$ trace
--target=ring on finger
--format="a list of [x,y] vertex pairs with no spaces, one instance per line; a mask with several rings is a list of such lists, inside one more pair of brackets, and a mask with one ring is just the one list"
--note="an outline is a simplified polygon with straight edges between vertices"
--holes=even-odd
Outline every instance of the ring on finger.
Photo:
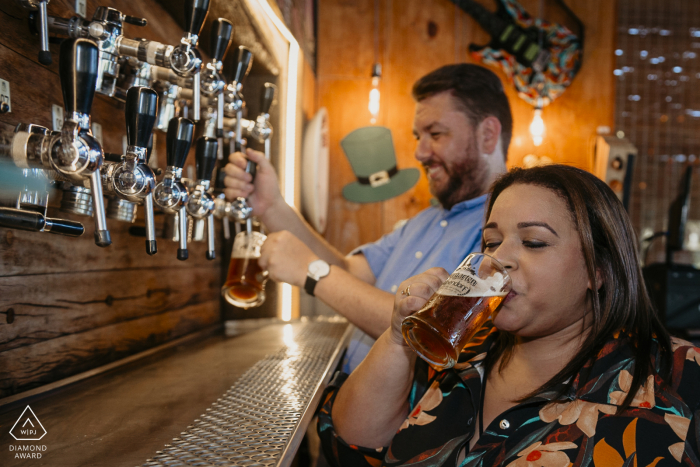
[[410,284],[409,286],[405,288],[405,289],[401,291],[401,295],[408,296],[410,296]]

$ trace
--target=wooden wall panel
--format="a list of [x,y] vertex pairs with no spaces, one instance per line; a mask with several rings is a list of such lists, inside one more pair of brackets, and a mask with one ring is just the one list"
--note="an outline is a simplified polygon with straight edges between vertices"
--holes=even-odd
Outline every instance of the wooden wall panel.
[[[374,58],[374,0],[325,0],[319,3],[318,47],[318,68],[319,106],[327,107],[330,114],[331,138],[331,196],[327,239],[344,252],[391,230],[397,220],[408,218],[427,206],[430,198],[427,181],[422,176],[417,186],[405,194],[386,202],[363,205],[347,202],[342,197],[342,186],[356,179],[338,142],[351,131],[370,124],[367,107],[371,68]],[[413,83],[426,73],[442,65],[458,62],[473,62],[467,48],[470,43],[486,44],[490,37],[474,20],[448,0],[378,0],[380,5],[379,59],[383,65],[381,109],[378,123],[392,129],[399,168],[419,167],[413,156],[415,144],[411,131],[415,104],[409,94]],[[600,0],[568,0],[568,4],[586,26],[583,67],[570,88],[543,113],[548,132],[543,145],[535,149],[528,131],[534,109],[518,97],[502,72],[496,71],[504,82],[514,115],[514,135],[509,154],[509,166],[519,166],[527,154],[546,155],[556,162],[567,163],[590,169],[591,143],[598,126],[613,126],[614,95],[613,62],[616,2]],[[544,4],[543,18],[573,26],[553,1],[547,0]],[[538,15],[540,0],[521,0],[522,5],[533,15]],[[485,7],[496,10],[493,0],[479,0]]]
[[[84,223],[87,232],[79,239],[0,228],[0,399],[98,366],[158,345],[214,324],[220,320],[219,288],[221,260],[209,261],[205,259],[206,243],[190,242],[190,259],[184,263],[176,260],[177,243],[158,237],[158,253],[151,258],[145,253],[144,238],[129,235],[129,224],[107,219],[113,242],[109,248],[99,248],[93,243],[94,219],[59,211],[60,191],[53,190],[48,216],[72,219]],[[0,5],[0,78],[10,81],[13,112],[0,115],[0,141],[9,137],[17,122],[34,123],[51,127],[51,104],[62,104],[58,68],[58,45],[52,44],[53,65],[45,67],[37,63],[39,38],[29,35],[26,12],[13,1],[2,1]],[[136,2],[125,0],[87,0],[87,11],[90,18],[98,5],[108,5],[130,15],[148,18],[149,26],[142,28],[125,24],[125,35],[176,44],[182,36],[182,27],[154,0]],[[93,105],[93,121],[102,125],[105,152],[121,152],[125,128],[123,104],[96,93]],[[66,18],[74,15],[74,1],[52,0],[48,6],[49,14]],[[155,150],[160,167],[165,167],[165,134],[156,132]],[[165,216],[156,216],[156,230],[162,232]],[[143,224],[143,208],[139,207],[138,224]],[[187,166],[195,165],[191,152]]]

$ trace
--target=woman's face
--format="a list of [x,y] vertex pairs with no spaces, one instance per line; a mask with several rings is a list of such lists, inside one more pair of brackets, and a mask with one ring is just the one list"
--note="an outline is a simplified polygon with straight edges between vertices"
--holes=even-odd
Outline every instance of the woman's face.
[[581,320],[586,312],[586,291],[590,286],[579,237],[565,201],[551,190],[533,185],[515,184],[504,190],[496,200],[483,232],[486,253],[495,257],[506,267],[511,277],[513,292],[505,299],[493,322],[497,328],[520,336],[533,338],[581,332]]

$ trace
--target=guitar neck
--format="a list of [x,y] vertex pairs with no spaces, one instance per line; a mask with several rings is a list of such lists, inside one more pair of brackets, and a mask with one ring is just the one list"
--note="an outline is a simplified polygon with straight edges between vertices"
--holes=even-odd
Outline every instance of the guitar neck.
[[479,24],[483,28],[493,37],[498,37],[505,27],[506,26],[505,22],[494,13],[485,8],[483,5],[473,0],[450,0],[456,5],[475,19]]

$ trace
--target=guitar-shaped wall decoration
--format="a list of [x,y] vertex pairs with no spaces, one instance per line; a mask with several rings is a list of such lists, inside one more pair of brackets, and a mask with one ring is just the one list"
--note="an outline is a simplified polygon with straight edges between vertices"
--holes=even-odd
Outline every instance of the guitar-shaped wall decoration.
[[578,36],[564,26],[532,18],[515,0],[496,0],[497,6],[496,12],[492,12],[474,0],[450,0],[475,19],[491,35],[491,41],[485,46],[470,44],[469,48],[473,57],[486,64],[500,67],[514,84],[520,97],[535,107],[543,107],[558,97],[570,84],[580,68],[583,50],[583,24],[561,0],[556,0],[561,6],[574,20],[580,30]]

